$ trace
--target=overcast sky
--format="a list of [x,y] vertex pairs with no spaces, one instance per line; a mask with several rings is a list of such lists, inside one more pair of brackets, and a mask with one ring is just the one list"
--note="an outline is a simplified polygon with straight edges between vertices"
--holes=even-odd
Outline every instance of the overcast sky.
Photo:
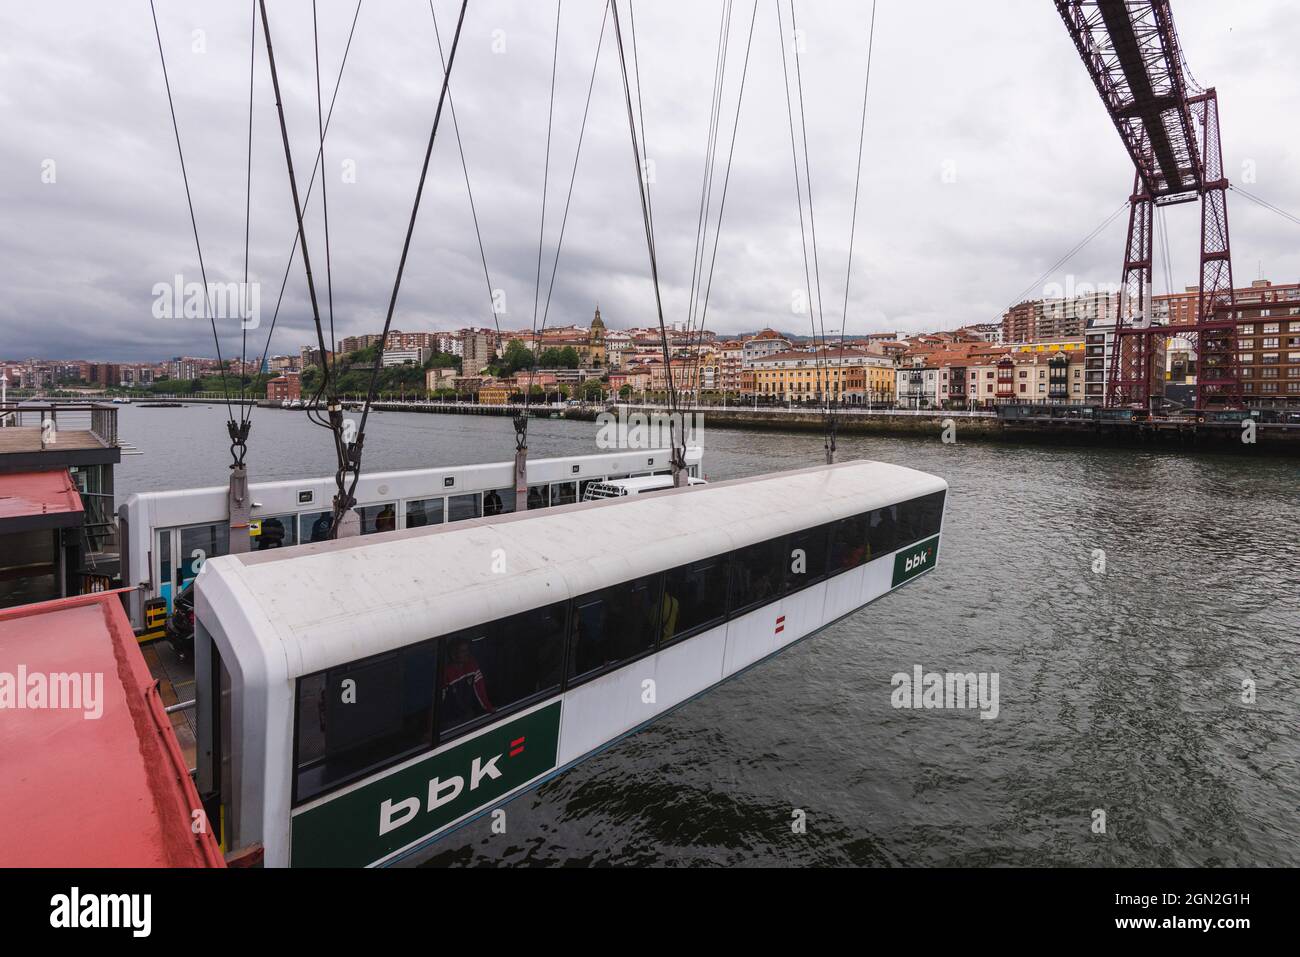
[[[916,331],[993,320],[1048,267],[1125,201],[1132,167],[1049,0],[880,0],[847,332]],[[56,2],[0,8],[0,356],[143,360],[215,352],[206,320],[155,317],[155,284],[200,278],[148,1]],[[326,146],[335,329],[339,337],[381,329],[442,77],[428,0],[364,0]],[[555,4],[475,0],[468,9],[451,85],[493,284],[504,292],[503,328],[529,327],[533,318]],[[764,327],[808,333],[810,317],[791,308],[804,282],[775,0],[761,0],[706,324],[721,334]],[[157,9],[210,281],[242,279],[251,5],[240,0],[159,0]],[[1289,2],[1181,0],[1173,8],[1189,65],[1200,83],[1219,89],[1227,175],[1278,206],[1300,213],[1300,129],[1295,122],[1300,24]],[[686,319],[721,0],[634,6],[662,287],[668,322]],[[607,27],[548,324],[587,323],[597,302],[612,328],[651,325],[656,318],[612,27]],[[796,8],[806,47],[801,57],[826,328],[840,328],[870,3],[803,0]],[[450,116],[444,115],[394,321],[397,330],[447,329],[493,323]],[[251,273],[260,284],[261,327],[249,332],[250,352],[262,349],[295,227],[264,42],[258,25],[253,126]],[[544,298],[604,5],[603,0],[563,0],[542,291]],[[276,0],[268,6],[299,187],[305,191],[317,147],[311,16],[309,0]],[[1231,195],[1230,212],[1237,285],[1263,274],[1277,282],[1300,280],[1300,228]],[[1122,262],[1123,215],[1051,281],[1117,283]],[[295,351],[315,337],[300,258],[294,264],[271,352]],[[332,91],[356,0],[319,0],[322,95]],[[1168,210],[1174,288],[1196,282],[1197,211],[1190,204]],[[752,3],[734,6],[721,144],[728,145]],[[325,248],[318,185],[306,224],[314,270],[325,307]],[[435,0],[439,26],[449,47],[459,2]],[[219,322],[223,355],[239,354],[239,322]]]

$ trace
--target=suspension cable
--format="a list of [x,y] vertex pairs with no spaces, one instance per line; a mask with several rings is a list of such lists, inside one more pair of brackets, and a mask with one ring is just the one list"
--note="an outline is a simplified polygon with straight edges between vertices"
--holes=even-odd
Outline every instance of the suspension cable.
[[[288,281],[299,244],[299,234],[296,226],[275,306],[258,366],[259,370],[264,366],[284,299]],[[325,133],[327,134],[353,39],[362,1],[358,0],[337,76],[325,125]],[[330,370],[330,358],[321,354],[321,380],[307,407],[307,417],[313,424],[332,429],[330,423],[320,418],[315,407],[324,391]],[[318,149],[304,197],[305,203],[310,200],[322,159],[322,153]],[[253,407],[249,407],[249,419],[253,414]]]
[[530,404],[532,384],[535,380],[539,345],[537,323],[540,298],[540,285],[544,243],[547,201],[549,188],[549,174],[558,55],[558,49],[562,4],[557,0],[550,88],[548,107],[546,142],[544,157],[544,171],[538,244],[532,324],[533,353],[528,384],[525,390],[524,413],[514,418],[518,445],[522,448],[526,441],[527,413]]
[[1289,212],[1234,184],[1230,184],[1228,188],[1232,191],[1238,193],[1260,207],[1270,211],[1295,224],[1300,226],[1300,217]]
[[[846,379],[844,365],[844,351],[847,326],[847,310],[850,293],[856,224],[865,138],[865,125],[873,55],[876,12],[876,0],[872,0],[871,16],[867,46],[867,54],[854,191],[848,249],[844,298],[841,323],[838,362],[836,373],[839,389],[839,401],[843,403],[843,392]],[[836,449],[835,421],[833,414],[828,425],[827,449],[832,458]]]
[[714,230],[714,240],[707,277],[704,286],[704,292],[700,306],[699,319],[700,341],[702,342],[703,331],[707,317],[707,311],[716,264],[724,212],[737,137],[748,67],[757,12],[758,0],[755,0],[753,8],[739,86],[735,117],[724,175],[717,220]]
[[[494,287],[491,278],[479,221],[477,214],[468,167],[451,90],[448,85],[447,100],[460,159],[485,282],[487,287],[489,307],[493,320],[498,342],[502,340],[501,328],[496,305]],[[439,53],[441,69],[446,70],[447,65],[433,2],[429,0],[429,6]],[[516,437],[517,447],[525,440],[517,429]]]
[[654,230],[653,207],[651,193],[651,181],[648,168],[650,161],[642,94],[642,83],[640,73],[633,0],[628,0],[628,5],[633,66],[636,85],[637,111],[639,119],[644,163],[642,174],[645,184],[648,207],[651,219],[651,232],[653,237]]
[[164,80],[186,197],[204,290],[204,304],[209,317],[218,364],[222,378],[222,385],[228,419],[227,427],[232,443],[232,456],[235,465],[239,465],[239,457],[235,454],[233,446],[241,432],[241,427],[235,423],[227,381],[226,368],[221,353],[206,275],[206,271],[181,141],[178,122],[156,14],[154,0],[150,0],[151,12]]
[[705,165],[702,179],[692,264],[692,273],[688,293],[687,316],[687,350],[695,346],[698,366],[698,348],[703,336],[703,327],[699,331],[699,343],[694,338],[695,322],[699,283],[707,241],[707,211],[711,206],[712,185],[726,63],[726,55],[730,37],[730,17],[733,6],[731,0],[725,0],[722,6],[719,24],[710,112],[705,145]]
[[[318,298],[310,263],[309,246],[305,237],[304,210],[299,194],[292,162],[292,155],[274,55],[271,32],[264,0],[258,0],[273,87],[298,231],[299,245],[301,249],[316,333],[323,363],[326,350]],[[341,410],[333,390],[331,377],[325,375],[321,386],[326,389],[331,431],[335,447],[337,466],[336,473],[337,501],[345,496],[343,477],[348,461],[343,435]],[[338,514],[336,509],[329,536],[335,537],[338,525]]]
[[819,379],[823,373],[823,365],[817,341],[817,332],[807,236],[804,226],[803,203],[803,190],[800,182],[796,132],[793,121],[793,108],[788,77],[789,72],[785,52],[785,32],[784,23],[781,13],[780,0],[776,0],[775,6],[778,17],[778,40],[780,44],[782,59],[783,79],[792,152],[792,164],[794,174],[801,240],[801,251],[803,259],[811,332],[814,350],[814,369]]
[[[820,277],[819,258],[815,222],[814,204],[806,122],[806,112],[802,81],[801,59],[799,46],[796,42],[794,50],[801,133],[804,157],[805,180],[808,202],[809,223],[812,244],[815,286],[817,295],[817,310],[823,352],[826,348],[826,338],[824,320],[824,309]],[[797,36],[798,30],[795,15],[795,0],[790,0],[792,35]],[[828,395],[824,400],[827,415],[829,418],[829,400]],[[823,362],[823,373],[827,365]]]
[[[1125,199],[1120,205],[1078,243],[1044,271],[1041,275],[1025,288],[1002,310],[1003,314],[1018,303],[1023,302],[1027,295],[1037,288],[1041,288],[1044,282],[1059,268],[1068,262],[1092,241],[1124,211],[1128,208],[1131,200]],[[996,319],[1002,318],[1000,314]]]
[[604,9],[593,62],[586,99],[577,142],[563,214],[549,281],[547,295],[542,313],[541,330],[543,334],[546,327],[567,225],[568,217],[581,155],[599,60],[610,9],[609,3],[605,3]]
[[[465,181],[469,203],[489,299],[489,304],[498,338],[501,338],[499,317],[496,309],[494,288],[490,275],[489,268],[473,195],[471,181],[459,128],[452,94],[449,86],[447,96],[447,101]],[[439,52],[441,69],[446,70],[446,62],[434,7],[433,0],[428,0]]]
[[392,293],[390,299],[360,423],[353,442],[349,443],[347,449],[346,468],[352,475],[347,491],[335,504],[333,527],[336,529],[344,513],[355,504],[354,494],[360,475],[365,429],[372,404],[389,332],[419,210],[428,170],[462,30],[468,0],[462,0],[461,6],[447,61],[437,105],[398,266]]
[[[695,365],[699,376],[699,351],[702,346],[707,317],[707,312],[716,265],[726,201],[738,134],[738,128],[743,101],[758,5],[758,0],[754,0],[738,91],[735,115],[728,152],[716,222],[714,226],[713,244],[706,280],[701,259],[700,281],[703,285],[703,296],[697,300],[698,314],[698,330],[694,337]],[[721,118],[721,89],[719,95],[719,123]],[[688,349],[693,345],[688,336]]]
[[697,227],[688,300],[688,323],[692,326],[696,312],[697,280],[703,266],[703,259],[706,249],[707,211],[711,206],[711,195],[722,95],[725,79],[726,55],[730,37],[730,14],[733,8],[732,0],[725,0],[721,10],[715,61],[713,87],[710,104],[710,113],[706,137],[704,170],[701,185],[700,199],[697,216]]
[[[332,263],[326,177],[321,178],[321,197],[325,243],[327,299],[330,333],[330,349],[332,354],[337,351],[335,335],[334,312],[332,289]],[[324,165],[324,118],[321,95],[319,37],[316,0],[312,0],[312,16],[315,86],[318,121],[318,148],[322,163]]]
[[241,324],[240,387],[240,425],[245,441],[237,443],[236,461],[242,465],[246,451],[247,426],[246,381],[246,354],[248,319],[249,266],[251,237],[251,182],[252,148],[257,11],[256,0],[251,0],[251,11],[249,75],[249,97],[247,147],[245,232],[243,283],[241,290],[241,304],[244,308]]
[[[655,245],[652,230],[652,220],[644,182],[641,147],[638,139],[635,116],[632,105],[626,58],[619,21],[617,0],[609,0],[613,13],[613,20],[621,70],[626,110],[648,253],[654,290],[664,358],[671,412],[670,427],[673,433],[673,462],[675,479],[685,468],[685,448],[684,429],[678,429],[677,416],[678,408],[676,390],[672,374],[670,351],[664,318]],[[679,430],[682,434],[680,448],[677,439]]]

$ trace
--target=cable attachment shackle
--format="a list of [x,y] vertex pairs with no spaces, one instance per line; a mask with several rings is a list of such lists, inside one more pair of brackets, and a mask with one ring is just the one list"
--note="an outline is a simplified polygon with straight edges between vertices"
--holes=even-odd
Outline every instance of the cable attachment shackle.
[[250,432],[251,424],[251,419],[241,419],[238,423],[230,418],[226,424],[231,443],[230,449],[233,461],[230,468],[234,470],[243,466],[247,450],[247,440]]
[[527,449],[528,416],[524,414],[516,414],[513,418],[513,422],[515,431],[516,447],[517,452],[523,451]]

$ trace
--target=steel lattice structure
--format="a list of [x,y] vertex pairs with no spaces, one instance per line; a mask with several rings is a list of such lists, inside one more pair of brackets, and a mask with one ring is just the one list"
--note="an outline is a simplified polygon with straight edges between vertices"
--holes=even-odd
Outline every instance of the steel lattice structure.
[[[1154,383],[1163,380],[1163,370],[1155,366],[1160,338],[1176,336],[1190,341],[1198,356],[1196,408],[1241,405],[1241,388],[1236,369],[1235,327],[1232,320],[1233,290],[1226,196],[1229,185],[1223,170],[1216,91],[1199,87],[1186,68],[1167,0],[1055,0],[1058,10],[1135,166],[1119,308],[1106,393],[1106,406],[1150,408]],[[1152,244],[1155,207],[1201,200],[1200,289],[1196,322],[1173,325],[1152,325]]]

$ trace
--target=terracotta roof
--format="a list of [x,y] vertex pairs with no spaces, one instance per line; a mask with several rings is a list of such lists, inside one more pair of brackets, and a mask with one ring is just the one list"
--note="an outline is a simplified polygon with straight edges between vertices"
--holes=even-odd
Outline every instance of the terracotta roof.
[[[792,350],[765,356],[754,361],[764,363],[777,361],[796,360],[806,360],[814,362],[834,361],[840,357],[840,351],[836,346],[816,352],[811,352]],[[846,346],[843,351],[843,358],[861,358],[866,357],[885,358],[882,353],[863,349],[853,348]]]

